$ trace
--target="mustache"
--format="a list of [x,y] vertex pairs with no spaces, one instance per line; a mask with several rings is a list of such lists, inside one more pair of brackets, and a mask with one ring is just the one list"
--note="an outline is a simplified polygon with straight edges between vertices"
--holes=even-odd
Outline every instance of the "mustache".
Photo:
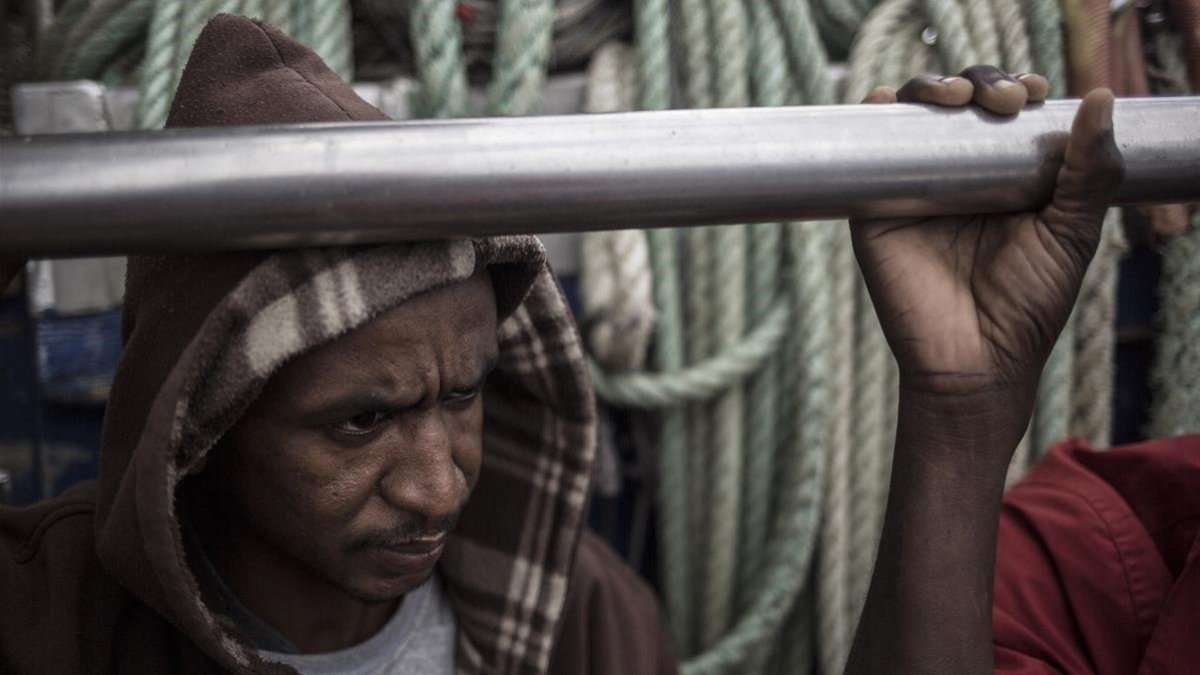
[[383,530],[366,534],[353,544],[352,550],[357,550],[381,547],[395,547],[407,545],[423,539],[433,539],[451,533],[457,524],[462,511],[458,511],[447,517],[436,519],[424,519],[407,522],[387,530]]

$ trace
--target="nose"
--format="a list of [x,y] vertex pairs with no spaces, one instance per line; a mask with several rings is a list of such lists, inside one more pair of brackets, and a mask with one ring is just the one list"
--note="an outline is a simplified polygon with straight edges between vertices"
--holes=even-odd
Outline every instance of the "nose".
[[380,491],[386,501],[399,510],[422,516],[431,523],[451,517],[461,508],[467,492],[467,479],[454,459],[452,435],[439,409],[418,413],[409,420],[403,433],[397,435],[395,447],[389,448],[388,466],[379,483]]

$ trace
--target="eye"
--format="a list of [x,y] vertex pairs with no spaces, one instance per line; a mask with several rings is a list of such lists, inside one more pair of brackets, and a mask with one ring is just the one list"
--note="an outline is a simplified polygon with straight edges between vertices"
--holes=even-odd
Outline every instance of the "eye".
[[377,429],[388,417],[385,413],[377,411],[370,411],[357,414],[351,417],[331,425],[334,430],[340,433],[356,436],[361,436],[369,434]]
[[482,390],[482,386],[478,386],[468,390],[455,393],[446,398],[445,404],[454,409],[466,409],[478,398]]

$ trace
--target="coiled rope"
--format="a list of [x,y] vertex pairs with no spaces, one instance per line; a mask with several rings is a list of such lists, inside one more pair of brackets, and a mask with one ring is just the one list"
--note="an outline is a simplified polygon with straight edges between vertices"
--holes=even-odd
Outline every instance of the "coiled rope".
[[[653,359],[656,372],[607,372],[594,365],[597,393],[612,405],[660,410],[659,509],[664,586],[678,649],[687,656],[684,672],[760,671],[804,585],[813,550],[821,470],[830,430],[828,396],[831,292],[813,281],[830,276],[836,232],[826,224],[693,229],[684,233],[649,231],[658,319]],[[687,103],[731,105],[774,105],[831,90],[826,72],[799,62],[806,49],[797,37],[816,34],[813,27],[785,31],[775,13],[736,2],[692,2],[701,12],[682,12],[676,25],[682,33],[700,30],[705,40],[683,45],[681,74]],[[654,55],[641,56],[642,44],[670,24],[663,3],[649,2],[636,8],[642,107],[661,102],[666,80],[648,80]],[[679,273],[687,271],[686,312],[680,311]],[[782,8],[794,14],[808,9],[801,0]],[[751,507],[747,490],[762,491]],[[682,243],[683,265],[674,256]],[[691,424],[682,426],[684,409]]]
[[[580,273],[582,309],[581,325],[591,356],[602,370],[615,373],[644,368],[654,324],[654,306],[649,246],[646,233],[640,230],[585,232],[581,237]],[[613,112],[633,109],[635,105],[636,87],[635,71],[628,63],[633,57],[632,50],[615,42],[603,46],[594,55],[589,68],[585,112]]]
[[1160,283],[1159,331],[1156,343],[1156,356],[1151,378],[1154,403],[1149,431],[1153,436],[1165,436],[1200,433],[1200,214],[1192,217],[1190,230],[1169,240],[1163,247],[1162,276]]
[[494,115],[524,115],[536,112],[539,108],[547,74],[554,14],[553,0],[506,0],[501,6],[495,61],[495,74],[489,90],[489,109]]
[[1100,245],[1084,278],[1075,310],[1075,361],[1070,434],[1088,439],[1094,447],[1103,448],[1109,445],[1112,411],[1115,346],[1115,310],[1117,277],[1120,260],[1127,248],[1122,228],[1119,209],[1110,209],[1105,217]]
[[466,69],[462,54],[461,26],[456,15],[457,0],[414,0],[411,6],[410,33],[418,76],[423,84],[422,90],[423,100],[422,116],[440,118],[461,116],[467,113],[469,105]]
[[[701,598],[700,644],[711,645],[726,632],[732,620],[737,558],[737,548],[729,544],[739,541],[738,527],[741,502],[744,397],[742,386],[736,384],[719,393],[715,401],[712,433],[715,455],[708,465],[709,497],[711,501],[708,530],[705,583]],[[701,230],[710,237],[710,249],[715,253],[713,266],[707,273],[712,277],[710,302],[714,312],[715,346],[717,354],[740,343],[745,324],[747,232],[745,226],[731,225]],[[746,16],[741,0],[710,0],[710,43],[714,51],[715,71],[714,91],[716,104],[721,107],[742,107],[749,103],[749,90]]]

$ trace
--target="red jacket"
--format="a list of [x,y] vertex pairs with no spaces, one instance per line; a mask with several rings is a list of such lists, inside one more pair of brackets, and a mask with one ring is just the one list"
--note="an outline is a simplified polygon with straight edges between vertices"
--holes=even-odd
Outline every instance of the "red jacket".
[[995,665],[997,673],[1094,673],[1102,675],[1200,674],[1200,436],[1186,436],[1095,452],[1081,440],[1063,441],[1005,497],[999,531],[993,612]]

